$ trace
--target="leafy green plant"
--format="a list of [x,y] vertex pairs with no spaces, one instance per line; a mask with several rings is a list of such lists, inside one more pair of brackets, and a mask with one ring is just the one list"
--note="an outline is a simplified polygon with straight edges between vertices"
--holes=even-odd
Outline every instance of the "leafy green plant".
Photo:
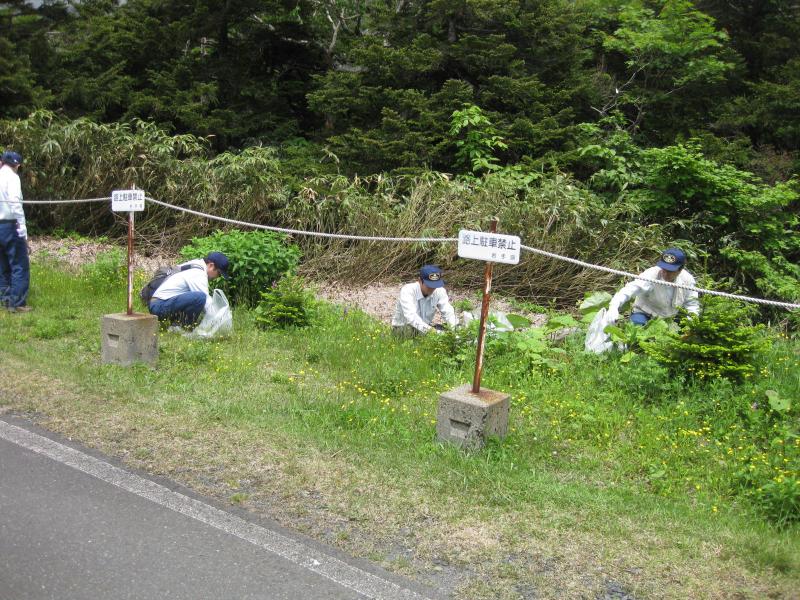
[[668,336],[672,326],[666,319],[655,318],[649,321],[646,325],[642,326],[634,324],[629,321],[625,321],[620,324],[607,325],[605,329],[614,343],[627,349],[629,353],[623,356],[622,361],[626,362],[631,359],[630,353],[640,350],[647,344],[661,340]]
[[438,356],[443,365],[454,369],[458,369],[474,360],[476,355],[476,345],[479,328],[479,320],[475,319],[468,323],[465,327],[449,328],[444,329],[441,334],[424,336],[421,341],[430,355]]
[[565,364],[553,355],[563,355],[567,352],[562,348],[551,346],[546,329],[542,327],[531,328],[521,332],[515,332],[514,336],[514,347],[521,355],[526,363],[531,367],[545,366],[545,367],[556,370],[565,368]]
[[465,104],[463,109],[454,111],[451,117],[450,135],[454,137],[464,134],[464,139],[456,139],[455,144],[458,149],[456,156],[458,162],[476,174],[482,171],[492,171],[499,168],[498,161],[494,151],[507,149],[507,145],[489,120],[484,114],[480,107],[472,104]]
[[752,359],[768,346],[762,325],[749,325],[753,308],[721,297],[704,297],[701,315],[682,320],[677,331],[653,340],[643,340],[638,343],[645,352],[674,371],[684,372],[700,379],[724,377],[739,381],[752,376],[755,370]]
[[230,300],[235,303],[254,305],[261,299],[261,291],[268,288],[283,275],[294,273],[300,258],[300,251],[297,246],[287,243],[286,236],[269,232],[232,230],[227,232],[217,231],[210,236],[192,239],[191,243],[181,248],[180,255],[186,260],[202,257],[213,251],[223,252],[230,260],[230,280],[218,279],[212,283],[223,288]]
[[256,325],[263,329],[277,329],[291,327],[306,327],[311,325],[316,315],[317,303],[314,293],[306,288],[302,278],[292,275],[286,275],[277,282],[268,290],[261,293],[261,300],[254,309]]

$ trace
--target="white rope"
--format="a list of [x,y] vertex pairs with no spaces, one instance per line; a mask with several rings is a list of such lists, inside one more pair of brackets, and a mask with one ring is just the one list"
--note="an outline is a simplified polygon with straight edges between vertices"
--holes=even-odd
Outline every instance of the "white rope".
[[[345,239],[366,241],[407,242],[432,242],[437,243],[458,241],[458,238],[426,238],[363,236],[340,234],[334,234],[261,225],[217,216],[181,207],[147,197],[148,201],[168,208],[211,219],[233,224],[289,234],[339,239]],[[621,271],[563,256],[527,246],[521,245],[524,250],[581,266],[626,277],[650,282],[705,294],[720,296],[747,302],[751,302],[789,309],[795,309],[800,308],[800,304],[796,304],[763,299],[728,293],[642,277],[629,272]]]
[[[110,201],[112,197],[103,197],[101,198],[75,199],[63,200],[22,200],[21,204],[57,204],[80,203],[88,203],[95,202]],[[7,200],[1,202],[8,203],[13,203]]]
[[[334,239],[379,242],[420,243],[439,243],[456,242],[459,238],[437,237],[426,237],[420,238],[402,237],[366,236],[319,232],[264,225],[222,217],[182,207],[148,197],[146,200],[160,206],[212,220],[240,226],[294,235],[301,235]],[[800,304],[783,302],[758,298],[684,285],[673,282],[652,279],[631,273],[594,264],[528,246],[520,245],[523,250],[586,268],[617,275],[624,277],[696,292],[702,294],[714,295],[741,301],[779,307],[791,310],[800,308]],[[110,197],[64,200],[23,200],[23,204],[47,204],[80,203],[110,201]]]
[[429,242],[433,243],[456,242],[458,238],[432,238],[365,236],[308,231],[257,224],[218,216],[177,206],[148,197],[145,199],[155,204],[190,214],[231,224],[294,235],[302,235],[336,239],[383,242],[401,242],[408,243]]
[[674,282],[670,282],[643,277],[635,274],[606,267],[563,256],[546,251],[523,245],[520,248],[530,252],[574,264],[579,266],[622,276],[634,279],[701,293],[734,299],[742,301],[774,306],[789,309],[795,309],[800,308],[800,304],[783,302],[771,300],[756,298],[679,284]]

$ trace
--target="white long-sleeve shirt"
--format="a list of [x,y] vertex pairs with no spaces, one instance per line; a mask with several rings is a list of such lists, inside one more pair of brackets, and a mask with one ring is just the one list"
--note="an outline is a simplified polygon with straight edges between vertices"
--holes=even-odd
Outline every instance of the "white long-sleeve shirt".
[[392,326],[399,326],[410,325],[424,334],[431,329],[431,325],[437,309],[446,323],[455,328],[456,323],[455,311],[449,300],[448,294],[443,287],[437,288],[428,296],[424,297],[419,281],[404,285],[401,289],[392,321]]
[[153,299],[166,300],[178,295],[189,292],[203,292],[206,296],[206,301],[205,308],[207,309],[211,301],[209,293],[209,284],[205,261],[202,259],[195,259],[182,264],[178,266],[192,265],[192,268],[177,272],[167,278],[156,291],[153,296]]
[[27,238],[26,222],[22,202],[22,196],[20,179],[15,170],[8,165],[3,165],[0,169],[0,220],[17,220],[17,231],[20,237]]
[[[636,279],[630,282],[614,295],[609,305],[609,311],[614,311],[618,314],[620,307],[634,297],[633,311],[643,312],[651,316],[664,317],[674,317],[681,307],[693,314],[699,314],[700,306],[697,292],[681,289],[671,286]],[[678,275],[674,283],[689,286],[696,286],[695,278],[684,268]],[[641,273],[640,277],[657,280],[661,280],[661,269],[656,266],[648,269]]]

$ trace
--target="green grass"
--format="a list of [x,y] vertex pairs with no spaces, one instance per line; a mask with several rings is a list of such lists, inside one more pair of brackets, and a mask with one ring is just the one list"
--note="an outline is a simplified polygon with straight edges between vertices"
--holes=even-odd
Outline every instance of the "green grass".
[[[764,485],[798,478],[797,399],[800,395],[797,342],[781,338],[760,360],[758,377],[737,386],[723,380],[700,384],[682,382],[645,358],[622,364],[612,356],[584,355],[577,340],[568,340],[561,369],[532,367],[490,348],[482,386],[511,393],[510,435],[471,455],[434,440],[438,393],[471,380],[471,364],[440,355],[439,339],[395,340],[387,327],[358,312],[325,307],[319,324],[309,329],[261,331],[251,311],[235,310],[235,334],[226,340],[198,342],[162,333],[158,368],[100,365],[99,321],[102,314],[125,311],[124,277],[102,262],[73,276],[47,264],[34,264],[30,314],[0,314],[0,362],[6,378],[22,367],[31,380],[46,379],[75,396],[56,404],[32,391],[0,396],[0,406],[58,417],[59,427],[157,472],[179,473],[191,466],[198,472],[221,473],[212,484],[190,474],[187,481],[238,504],[282,512],[287,523],[355,553],[384,560],[388,567],[437,581],[431,564],[448,564],[460,572],[457,597],[521,597],[527,587],[544,596],[600,594],[610,580],[639,597],[791,596],[800,581],[800,540],[796,523],[778,527],[763,499]],[[796,400],[791,414],[781,416],[767,410],[766,389]],[[413,550],[414,559],[392,557],[398,537]]]

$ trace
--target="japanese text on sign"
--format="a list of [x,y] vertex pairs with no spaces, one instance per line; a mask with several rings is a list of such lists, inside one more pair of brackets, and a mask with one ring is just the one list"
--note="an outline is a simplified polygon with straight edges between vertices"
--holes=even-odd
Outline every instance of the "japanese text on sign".
[[520,238],[516,236],[485,232],[460,230],[458,240],[458,257],[510,264],[518,264],[520,256],[521,244]]
[[145,207],[145,194],[144,190],[137,189],[133,190],[116,190],[112,191],[112,211],[130,212],[133,211],[143,211]]

